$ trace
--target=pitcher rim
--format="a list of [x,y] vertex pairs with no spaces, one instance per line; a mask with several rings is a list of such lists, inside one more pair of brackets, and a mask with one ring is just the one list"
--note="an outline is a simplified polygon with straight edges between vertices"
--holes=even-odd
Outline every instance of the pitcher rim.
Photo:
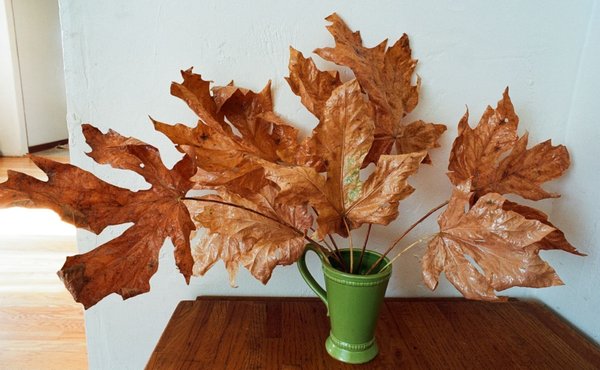
[[[375,274],[363,275],[352,274],[338,270],[330,264],[328,260],[322,262],[323,269],[328,271],[326,273],[332,274],[349,279],[356,279],[364,281],[376,280],[389,277],[392,272],[392,265],[387,266],[385,269]],[[372,250],[367,250],[364,252],[377,256],[378,258],[382,256],[382,254],[376,251]],[[389,259],[386,257],[379,263],[384,265],[388,263]],[[340,252],[350,252],[350,248],[340,248]],[[360,249],[353,249],[354,253],[360,252]]]

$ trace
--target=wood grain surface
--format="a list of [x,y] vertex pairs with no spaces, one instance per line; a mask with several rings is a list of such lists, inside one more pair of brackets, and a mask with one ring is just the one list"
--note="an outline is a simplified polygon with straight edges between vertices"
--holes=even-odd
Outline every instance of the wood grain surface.
[[377,328],[377,336],[380,352],[376,359],[364,365],[348,365],[333,360],[325,351],[324,342],[328,334],[329,326],[324,305],[316,299],[290,298],[242,298],[200,297],[195,301],[182,301],[178,306],[157,345],[145,369],[596,369],[600,368],[600,348],[585,338],[539,303],[512,300],[504,303],[489,303],[456,299],[386,299]]

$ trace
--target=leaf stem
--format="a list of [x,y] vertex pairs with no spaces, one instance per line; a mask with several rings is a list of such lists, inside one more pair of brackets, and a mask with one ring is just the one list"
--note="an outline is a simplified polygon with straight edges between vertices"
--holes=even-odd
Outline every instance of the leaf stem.
[[328,235],[335,249],[337,256],[342,268],[343,268],[344,272],[347,272],[347,268],[344,261],[340,251],[335,240],[330,233]]
[[354,268],[353,270],[354,265],[353,246],[353,242],[351,232],[345,217],[343,219],[348,235],[349,240],[350,258],[350,266],[349,273],[352,274],[354,273]]
[[368,242],[372,227],[372,224],[369,224],[367,232],[363,245],[361,252],[360,258],[358,264],[358,268],[360,272],[360,267],[362,264],[362,263]]
[[366,273],[367,274],[371,273],[381,262],[393,249],[403,238],[419,224],[429,217],[435,212],[448,204],[448,201],[446,201],[433,208],[429,211],[423,216],[409,227],[403,234],[391,243],[391,244],[378,260],[374,263]]
[[395,240],[389,248],[390,250],[394,248],[403,238],[419,224],[429,217],[430,216],[435,212],[448,204],[448,201],[446,201],[435,207],[429,211],[417,221],[410,226],[400,237]]
[[338,248],[337,244],[333,238],[331,234],[328,234],[329,237],[335,249],[336,253],[340,254],[339,248]]
[[423,237],[412,243],[400,252],[385,265],[384,266],[381,270],[385,270],[386,268],[392,264],[403,254],[409,250],[423,242],[436,236],[437,234],[438,233],[429,235]]
[[[338,255],[337,257],[336,250],[324,239],[323,238],[323,242],[329,252],[336,257],[337,260],[340,261]],[[316,230],[312,226],[308,229],[314,233]]]
[[335,251],[327,241],[323,239],[323,243],[331,253],[335,253]]

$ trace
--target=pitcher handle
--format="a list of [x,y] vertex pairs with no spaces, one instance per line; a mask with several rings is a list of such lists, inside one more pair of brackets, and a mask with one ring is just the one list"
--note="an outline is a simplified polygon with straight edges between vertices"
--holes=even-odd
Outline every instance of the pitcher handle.
[[305,259],[308,252],[311,251],[315,252],[320,258],[322,263],[329,263],[326,257],[322,253],[321,251],[311,244],[307,244],[304,252],[300,258],[297,263],[300,274],[308,285],[317,295],[323,302],[328,310],[327,294],[325,290],[321,287],[310,273],[307,267]]

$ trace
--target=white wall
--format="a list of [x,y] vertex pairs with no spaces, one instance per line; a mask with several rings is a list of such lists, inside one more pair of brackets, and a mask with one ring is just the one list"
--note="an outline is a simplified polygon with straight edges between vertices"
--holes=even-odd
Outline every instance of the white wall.
[[24,117],[23,113],[18,65],[18,60],[16,56],[16,44],[14,34],[14,26],[12,14],[12,0],[0,0],[0,7],[0,115],[0,155],[7,156],[18,156],[27,153],[27,142]]
[[[88,2],[61,0],[61,7],[69,125],[73,162],[118,185],[136,187],[145,186],[136,176],[124,176],[94,163],[82,154],[87,149],[78,127],[85,121],[105,129],[109,127],[159,146],[169,166],[179,157],[167,139],[152,130],[147,114],[167,122],[195,122],[186,105],[169,95],[169,81],[179,80],[179,70],[191,66],[220,85],[233,79],[240,85],[258,90],[272,78],[278,111],[308,132],[315,122],[290,91],[282,77],[287,76],[288,44],[308,54],[314,48],[333,44],[322,19],[335,10],[355,29],[359,29],[370,46],[387,37],[395,41],[404,31],[410,35],[415,57],[421,61],[417,72],[423,79],[421,102],[413,116],[449,125],[442,148],[433,152],[434,166],[422,169],[412,183],[419,190],[401,206],[401,219],[388,228],[375,228],[374,245],[383,245],[433,206],[446,199],[450,190],[445,171],[450,145],[456,133],[455,125],[468,103],[474,123],[487,104],[495,104],[507,84],[522,121],[522,131],[530,130],[532,142],[551,137],[556,143],[567,142],[577,163],[566,181],[548,187],[568,194],[563,199],[543,201],[537,205],[554,215],[558,225],[568,229],[570,238],[591,255],[587,260],[548,252],[573,292],[569,306],[583,306],[590,315],[596,301],[579,291],[598,283],[597,256],[592,244],[597,233],[597,218],[585,219],[579,225],[572,222],[578,218],[558,217],[576,204],[583,214],[594,215],[591,184],[597,184],[598,174],[587,173],[587,157],[597,144],[579,139],[598,127],[591,115],[592,97],[578,100],[598,84],[587,80],[598,54],[587,52],[598,39],[588,27],[594,1],[567,3],[559,1],[505,1],[501,3],[426,1],[337,2],[309,1],[295,3],[270,0],[252,2],[236,1],[118,1]],[[220,264],[187,287],[174,266],[171,244],[162,249],[159,271],[151,282],[153,292],[122,302],[119,296],[111,296],[86,312],[89,355],[91,368],[142,368],[178,301],[201,295],[311,295],[293,266],[277,269],[270,283],[264,287],[243,271],[238,278],[239,289],[229,288],[225,271]],[[431,295],[420,281],[420,269],[417,257],[409,256],[395,266],[389,295]],[[575,313],[559,303],[562,288],[549,288],[542,294],[513,288],[509,294],[522,297],[542,296],[571,319]],[[88,233],[80,233],[80,249],[84,252],[124,229],[114,227],[97,237]],[[586,318],[574,322],[597,339],[600,331]],[[579,177],[589,178],[583,188],[591,194],[586,198],[569,184],[579,182]],[[412,239],[435,229],[433,219],[414,232]],[[445,282],[434,295],[444,296],[456,294]],[[581,263],[586,263],[590,275],[577,275]],[[575,108],[590,115],[575,114]]]
[[569,237],[571,242],[589,255],[585,258],[554,254],[549,259],[560,272],[567,285],[561,287],[537,291],[536,296],[575,325],[582,329],[597,342],[600,342],[600,320],[598,315],[600,304],[599,284],[600,280],[600,196],[597,189],[600,184],[600,162],[597,158],[600,154],[600,120],[597,113],[597,106],[600,95],[600,4],[595,2],[589,21],[583,52],[570,105],[570,112],[564,142],[571,151],[573,166],[559,187],[563,195],[561,200],[557,201],[551,216]]

